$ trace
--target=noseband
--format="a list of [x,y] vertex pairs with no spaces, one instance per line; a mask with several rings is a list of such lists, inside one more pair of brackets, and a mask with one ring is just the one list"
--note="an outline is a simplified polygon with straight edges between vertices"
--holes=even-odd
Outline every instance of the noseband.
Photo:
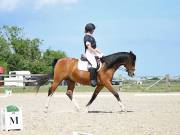
[[[127,68],[126,66],[126,72],[130,73],[128,72],[132,71],[136,71],[135,70],[134,66],[133,68]],[[132,60],[132,57],[130,56],[129,55],[129,59],[127,63],[129,65],[131,65],[132,61],[131,63]],[[128,67],[129,67],[129,66],[128,65]]]

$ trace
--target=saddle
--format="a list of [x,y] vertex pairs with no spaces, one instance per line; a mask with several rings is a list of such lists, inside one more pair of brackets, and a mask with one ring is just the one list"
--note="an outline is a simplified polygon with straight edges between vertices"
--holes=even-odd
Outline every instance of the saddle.
[[85,55],[83,54],[81,54],[81,58],[79,58],[83,61],[88,61],[89,62]]
[[[92,66],[90,62],[88,60],[84,54],[81,54],[81,56],[79,60],[78,61],[78,69],[81,70],[86,71],[90,71],[88,69]],[[101,70],[100,69],[102,64],[99,57],[97,57],[99,56],[95,57],[97,64],[97,71]]]

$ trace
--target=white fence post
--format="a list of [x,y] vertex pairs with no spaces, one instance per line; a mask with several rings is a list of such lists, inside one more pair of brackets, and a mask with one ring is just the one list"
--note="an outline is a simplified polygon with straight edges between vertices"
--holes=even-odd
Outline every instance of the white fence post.
[[161,79],[157,81],[153,84],[146,88],[146,90],[150,89],[151,88],[165,78],[163,76]]
[[170,75],[168,74],[166,74],[166,86],[167,90],[165,90],[169,92],[171,90],[170,87]]

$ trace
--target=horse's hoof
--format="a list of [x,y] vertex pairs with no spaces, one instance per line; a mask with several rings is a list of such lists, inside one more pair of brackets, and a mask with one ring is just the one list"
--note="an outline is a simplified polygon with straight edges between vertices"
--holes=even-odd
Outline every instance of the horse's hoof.
[[44,113],[48,113],[47,109],[46,111],[45,109]]
[[48,106],[45,106],[45,109],[48,110]]
[[45,108],[46,109],[42,112],[47,113],[48,113],[48,108]]
[[84,113],[88,113],[89,111],[88,112],[88,107],[87,106],[84,110]]
[[125,108],[121,110],[121,112],[125,112],[126,114],[127,110]]
[[80,108],[76,108],[75,106],[75,111],[78,112],[80,112]]
[[46,104],[45,107],[44,113],[48,113],[48,106]]

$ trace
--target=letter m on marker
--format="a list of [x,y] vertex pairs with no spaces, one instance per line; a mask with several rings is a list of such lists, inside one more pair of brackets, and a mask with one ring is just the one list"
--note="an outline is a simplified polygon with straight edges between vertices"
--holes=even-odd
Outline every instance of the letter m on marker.
[[12,118],[14,117],[10,117],[10,125],[17,124],[18,124],[18,117]]

